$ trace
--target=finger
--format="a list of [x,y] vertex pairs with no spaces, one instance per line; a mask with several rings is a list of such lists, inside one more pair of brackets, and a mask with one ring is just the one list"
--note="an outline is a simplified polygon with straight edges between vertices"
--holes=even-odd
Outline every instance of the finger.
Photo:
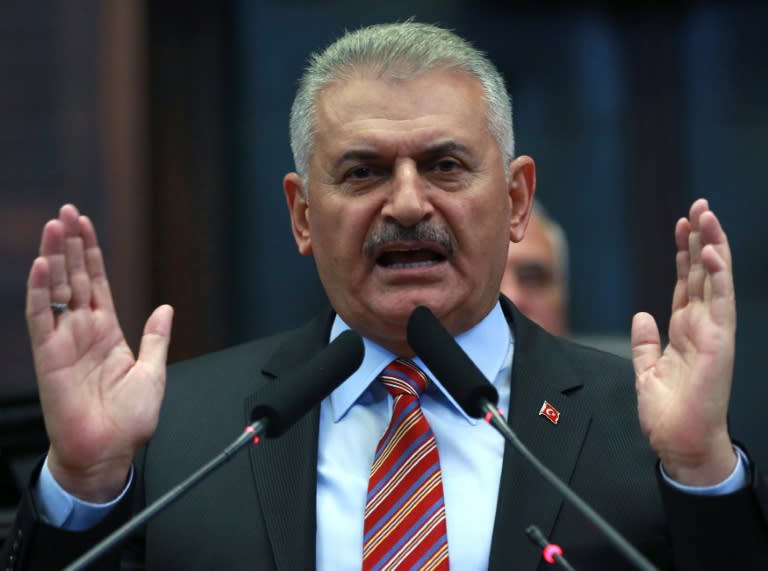
[[94,309],[104,309],[114,312],[114,305],[110,286],[106,274],[102,252],[99,246],[94,226],[91,221],[87,216],[81,216],[79,220],[85,253],[85,261],[87,270],[91,284],[91,304]]
[[676,266],[677,280],[674,287],[672,303],[672,312],[685,306],[688,302],[688,276],[690,268],[690,257],[688,249],[688,236],[690,232],[690,225],[687,219],[682,218],[678,220],[675,229],[675,239],[678,251],[676,255]]
[[644,312],[639,312],[633,317],[631,331],[631,347],[633,364],[636,376],[640,376],[654,366],[658,360],[661,354],[661,345],[660,336],[657,325],[653,317],[649,314]]
[[705,199],[701,198],[694,201],[691,206],[689,214],[689,217],[696,230],[698,230],[698,221],[701,215],[705,212],[710,211],[709,202]]
[[54,329],[55,325],[54,317],[50,307],[51,299],[49,259],[41,256],[34,260],[29,273],[27,285],[26,314],[28,328],[33,347],[37,347],[41,345]]
[[707,201],[703,199],[699,199],[692,204],[689,217],[691,230],[688,237],[689,266],[688,281],[688,296],[689,300],[699,300],[705,298],[705,283],[706,273],[701,264],[701,252],[702,246],[701,242],[700,219],[701,215],[708,210],[708,205]]
[[168,348],[170,341],[173,313],[173,308],[169,305],[160,305],[152,314],[147,321],[139,348],[138,362],[151,371],[159,378],[159,374],[166,364]]
[[90,280],[86,269],[83,242],[79,220],[80,214],[74,206],[69,204],[63,206],[60,211],[60,219],[64,225],[65,237],[65,256],[67,277],[72,293],[70,304],[71,309],[90,306],[91,290]]
[[727,236],[720,223],[716,215],[711,210],[702,214],[699,219],[701,235],[702,246],[711,245],[717,250],[719,255],[724,261],[730,270],[732,263],[732,256]]
[[678,252],[676,256],[677,280],[674,287],[672,305],[672,312],[685,306],[688,301],[688,281],[687,281],[689,261],[689,256],[688,252]]
[[709,274],[709,279],[711,286],[711,297],[713,300],[722,299],[734,300],[735,296],[735,290],[733,280],[733,273],[730,266],[718,250],[711,245],[707,245],[702,253],[702,261]]
[[50,302],[69,304],[71,297],[71,291],[66,270],[65,249],[65,234],[64,227],[61,221],[57,219],[48,221],[43,229],[40,247],[40,256],[45,258],[47,262],[48,275],[50,294]]
[[702,213],[699,218],[699,230],[702,249],[700,260],[705,277],[704,288],[704,300],[708,301],[712,300],[714,296],[719,299],[733,300],[733,283],[731,254],[727,237],[715,214],[709,210]]
[[688,252],[688,238],[691,231],[691,226],[689,220],[683,217],[677,221],[675,228],[675,241],[678,252]]
[[724,232],[721,236],[722,240],[717,244],[707,244],[702,251],[702,264],[708,274],[709,294],[708,301],[710,305],[709,312],[714,322],[729,329],[735,329],[736,322],[735,294],[730,256],[730,250]]

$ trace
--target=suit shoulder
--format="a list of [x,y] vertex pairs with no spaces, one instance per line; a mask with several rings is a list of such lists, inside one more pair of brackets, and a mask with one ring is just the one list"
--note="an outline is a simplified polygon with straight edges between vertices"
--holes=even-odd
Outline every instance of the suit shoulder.
[[568,351],[572,354],[574,358],[589,364],[598,364],[603,367],[615,368],[619,370],[631,369],[632,365],[631,361],[628,357],[598,346],[592,345],[580,339],[570,339],[560,338],[559,340],[564,346],[564,350]]
[[284,342],[288,340],[295,330],[291,330],[264,337],[255,339],[171,364],[168,369],[170,378],[192,374],[193,376],[207,371],[216,370],[220,371],[222,366],[240,368],[247,370],[252,367],[258,367],[276,351]]

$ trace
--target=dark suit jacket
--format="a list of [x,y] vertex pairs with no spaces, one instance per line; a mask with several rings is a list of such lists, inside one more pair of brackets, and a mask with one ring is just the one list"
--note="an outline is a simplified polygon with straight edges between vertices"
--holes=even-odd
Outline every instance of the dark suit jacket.
[[[753,469],[751,487],[725,497],[697,498],[675,492],[658,478],[657,461],[640,431],[631,365],[625,360],[554,337],[532,324],[504,298],[501,303],[515,334],[510,423],[531,451],[645,554],[665,569],[768,569],[768,483]],[[317,440],[320,410],[318,406],[278,440],[268,440],[240,454],[149,524],[145,535],[128,550],[127,560],[144,562],[149,569],[313,569],[315,560]],[[158,431],[138,462],[134,488],[137,505],[154,500],[217,454],[243,430],[260,389],[325,347],[333,315],[327,313],[302,328],[172,366]],[[620,554],[508,446],[505,452],[489,569],[529,570],[547,567],[523,533],[533,522],[553,541],[561,544],[571,565],[583,570],[632,568]],[[19,568],[58,568],[121,522],[130,513],[126,502],[95,529],[84,533],[64,533],[40,522],[29,496],[24,499],[2,560],[8,564],[11,554]],[[537,413],[545,399],[562,413],[556,426]]]

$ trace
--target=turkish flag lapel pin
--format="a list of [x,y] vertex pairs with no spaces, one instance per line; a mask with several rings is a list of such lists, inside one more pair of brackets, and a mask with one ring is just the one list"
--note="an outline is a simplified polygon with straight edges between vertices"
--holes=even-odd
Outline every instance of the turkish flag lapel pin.
[[560,417],[560,413],[555,407],[545,400],[542,405],[540,409],[538,414],[548,419],[551,423],[556,424],[558,423]]

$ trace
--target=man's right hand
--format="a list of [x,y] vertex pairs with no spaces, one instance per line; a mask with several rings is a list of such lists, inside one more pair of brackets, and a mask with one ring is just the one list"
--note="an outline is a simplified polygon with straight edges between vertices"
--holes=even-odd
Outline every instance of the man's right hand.
[[[67,492],[85,501],[103,503],[116,497],[123,488],[135,453],[155,432],[165,385],[165,368],[174,309],[167,305],[159,306],[147,320],[137,360],[126,342],[117,319],[100,249],[92,223],[71,204],[60,208],[59,218],[48,221],[43,230],[39,255],[33,262],[28,279],[26,313],[41,403],[50,444],[48,462],[52,475]],[[63,304],[67,309],[57,315],[51,304]]]

